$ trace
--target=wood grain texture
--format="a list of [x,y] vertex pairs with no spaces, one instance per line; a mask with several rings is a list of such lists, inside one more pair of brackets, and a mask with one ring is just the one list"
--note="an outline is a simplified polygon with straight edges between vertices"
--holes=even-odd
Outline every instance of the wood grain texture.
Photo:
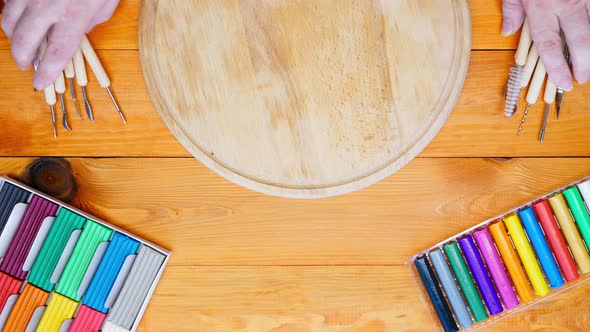
[[[182,157],[190,155],[168,130],[152,104],[143,80],[137,51],[98,51],[99,55],[111,77],[114,91],[123,110],[130,117],[128,125],[123,125],[106,93],[90,74],[89,97],[94,108],[97,122],[94,126],[86,120],[81,122],[75,118],[70,98],[66,97],[66,104],[72,116],[73,134],[60,130],[60,137],[57,141],[52,138],[49,110],[43,101],[42,93],[34,93],[31,87],[32,73],[19,71],[13,64],[8,51],[0,51],[0,70],[2,77],[0,81],[0,156],[82,156],[113,157],[135,156],[140,157]],[[479,51],[473,53],[465,85],[456,107],[443,128],[431,143],[419,156],[426,157],[475,157],[546,156],[590,156],[590,142],[584,134],[590,129],[590,87],[578,86],[564,97],[564,104],[560,120],[556,121],[554,109],[549,119],[545,141],[541,145],[536,141],[542,118],[543,105],[539,102],[529,114],[526,126],[521,137],[516,138],[516,132],[525,103],[521,99],[517,115],[509,119],[504,118],[502,92],[508,73],[509,65],[513,60],[513,51]]]
[[[230,331],[253,332],[267,331],[276,332],[311,331],[344,332],[433,331],[434,320],[424,306],[407,266],[293,267],[212,267],[170,266],[166,272],[140,327],[139,331]],[[590,323],[590,299],[587,295],[590,285],[587,281],[539,305],[533,306],[481,330],[486,332],[555,331],[586,331]]]
[[196,158],[222,176],[249,189],[273,195],[295,198],[317,198],[344,194],[370,185],[397,171],[424,149],[444,124],[458,99],[467,70],[471,40],[470,17],[466,0],[357,2],[353,1],[325,1],[317,3],[285,1],[173,2],[155,0],[143,2],[140,20],[140,54],[147,86],[156,108],[174,135]]
[[[590,166],[586,158],[528,158],[505,161],[471,158],[418,158],[388,179],[359,192],[341,197],[310,201],[268,197],[242,188],[217,176],[193,158],[148,159],[138,158],[116,158],[82,159],[69,159],[78,182],[78,193],[73,205],[173,251],[172,265],[381,265],[402,264],[412,255],[468,228],[586,175],[590,174]],[[0,158],[0,171],[18,175],[30,160],[26,158]]]
[[[129,158],[84,159],[68,158],[80,183],[78,198],[73,204],[132,232],[172,249],[174,254],[140,327],[141,331],[430,331],[432,320],[419,297],[416,285],[405,263],[415,253],[480,222],[590,173],[588,158],[529,158],[504,161],[472,158],[419,158],[385,181],[353,194],[310,202],[268,197],[247,190],[223,180],[192,158]],[[560,330],[583,331],[588,325],[588,283],[494,325],[484,331],[533,331]],[[0,158],[0,171],[16,178],[31,160],[27,158]]]

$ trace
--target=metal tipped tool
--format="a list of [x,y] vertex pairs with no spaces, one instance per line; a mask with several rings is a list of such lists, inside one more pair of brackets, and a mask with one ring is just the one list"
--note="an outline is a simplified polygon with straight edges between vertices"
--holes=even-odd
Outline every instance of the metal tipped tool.
[[68,126],[67,114],[65,106],[64,98],[63,96],[66,91],[65,82],[64,78],[63,73],[60,72],[55,82],[54,81],[55,90],[58,94],[59,95],[60,103],[62,111],[62,122],[63,126],[66,130],[71,131],[71,129],[69,125]]
[[54,138],[57,138],[57,128],[55,112],[54,105],[50,105],[50,109],[52,120],[53,130],[53,134]]
[[555,102],[556,98],[557,86],[551,78],[548,78],[545,87],[544,100],[546,104],[545,109],[542,125],[538,138],[539,142],[543,142],[545,135],[547,123],[549,115],[550,105]]
[[530,109],[532,106],[532,104],[528,104],[523,115],[520,125],[518,129],[517,136],[521,136],[520,135],[524,127],[528,113],[529,113]]
[[110,90],[111,82],[105,70],[86,36],[83,36],[80,47],[84,57],[87,61],[89,65],[97,79],[101,87],[106,89],[117,111],[123,122],[126,124],[127,122],[124,115],[119,106],[113,95],[112,91]]
[[94,118],[92,109],[87,97],[86,88],[85,86],[81,86],[82,90],[85,108],[88,116],[91,122],[94,123]]
[[64,101],[63,94],[59,94],[60,101],[62,112],[62,124],[65,129],[70,132],[72,131],[72,130],[68,123],[67,114],[65,107]]
[[[536,103],[538,98],[544,81],[546,76],[546,71],[544,65],[542,61],[538,61],[527,93],[526,98],[527,107],[526,108],[519,127],[517,133],[518,137],[521,133],[525,124],[527,116],[532,106]],[[535,48],[535,45],[531,46]]]
[[545,109],[542,126],[539,135],[539,139],[538,137],[539,142],[543,142],[545,135],[547,121],[551,104],[546,104]]
[[73,84],[73,79],[75,76],[75,72],[74,68],[73,61],[69,61],[64,71],[64,73],[66,77],[69,81],[69,85],[71,93],[71,97],[75,107],[76,112],[80,120],[82,120],[82,115],[79,108],[77,101],[74,83]]
[[[556,118],[559,119],[561,108],[562,103],[565,92],[566,91],[559,87],[557,87],[557,95],[555,99],[557,112],[556,113]],[[569,66],[570,64],[571,66],[571,62],[569,49],[566,44],[564,48],[564,53],[565,59]]]
[[70,86],[72,100],[74,104],[76,112],[80,120],[82,120],[83,119],[79,108],[76,96],[75,89],[73,83],[73,78],[69,78],[69,82]]
[[126,119],[120,108],[109,87],[106,87],[106,89],[114,105],[122,120],[125,125],[126,123]]

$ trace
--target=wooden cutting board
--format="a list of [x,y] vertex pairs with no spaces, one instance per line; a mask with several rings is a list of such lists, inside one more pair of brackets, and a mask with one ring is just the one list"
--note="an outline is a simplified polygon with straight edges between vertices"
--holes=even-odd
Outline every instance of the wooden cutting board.
[[453,109],[462,88],[469,61],[471,37],[470,15],[467,0],[202,0],[171,1],[143,0],[140,22],[140,54],[147,86],[157,109],[172,132],[192,154],[211,169],[235,183],[260,192],[287,197],[312,198],[336,195],[360,189],[387,177],[410,161],[433,139]]

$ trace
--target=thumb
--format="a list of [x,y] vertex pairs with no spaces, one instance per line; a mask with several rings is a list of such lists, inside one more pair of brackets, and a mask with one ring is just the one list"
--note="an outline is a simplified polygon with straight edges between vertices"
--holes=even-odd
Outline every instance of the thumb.
[[503,36],[508,36],[513,34],[519,30],[523,23],[525,18],[525,13],[523,5],[521,0],[502,0],[502,5],[503,17],[502,28],[501,32]]

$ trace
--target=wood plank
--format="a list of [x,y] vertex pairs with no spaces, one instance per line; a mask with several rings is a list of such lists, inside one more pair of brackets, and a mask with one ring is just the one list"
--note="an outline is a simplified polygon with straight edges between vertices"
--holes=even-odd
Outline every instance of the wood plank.
[[[143,81],[137,51],[99,51],[113,82],[113,89],[129,121],[127,125],[122,124],[104,90],[99,87],[92,76],[88,92],[98,120],[93,126],[86,120],[81,122],[74,117],[70,98],[66,95],[66,103],[72,115],[73,134],[60,130],[59,140],[52,139],[49,111],[43,101],[41,93],[34,93],[31,87],[31,72],[22,73],[12,66],[9,51],[0,51],[0,119],[3,129],[0,133],[0,155],[7,156],[131,156],[190,156],[169,132],[153,106]],[[521,114],[525,106],[523,100],[519,106],[520,110],[513,118],[507,119],[503,116],[503,103],[502,92],[513,53],[505,51],[473,52],[469,71],[462,94],[457,106],[442,130],[420,156],[425,157],[473,156],[486,157],[515,156],[590,156],[590,143],[585,134],[590,128],[590,88],[579,86],[565,96],[564,107],[560,120],[550,117],[545,142],[540,144],[536,141],[542,115],[543,104],[539,103],[531,112],[522,136],[515,137]]]
[[[119,6],[112,19],[106,23],[100,25],[90,34],[90,38],[96,48],[101,49],[138,49],[137,25],[141,0],[125,0],[120,2]],[[473,49],[513,49],[517,46],[517,41],[516,37],[503,38],[500,34],[500,30],[502,17],[501,12],[501,2],[497,1],[485,1],[469,0],[472,14],[473,36]],[[3,32],[0,30],[0,50],[5,50],[9,48],[10,44]]]
[[[246,332],[273,331],[329,331],[333,332],[434,331],[434,319],[426,309],[408,267],[404,266],[297,267],[216,267],[170,266],[166,271],[138,331],[242,331]],[[529,331],[536,330],[583,331],[587,329],[590,309],[590,298],[587,294],[590,287],[587,282],[554,297],[532,306],[490,326],[484,331]]]
[[[192,158],[151,159],[135,158],[120,158],[69,159],[79,183],[78,197],[73,203],[78,207],[175,252],[170,263],[177,265],[381,265],[402,264],[413,255],[441,241],[485,220],[590,174],[590,164],[588,158],[528,158],[505,161],[471,158],[453,158],[417,159],[388,179],[357,193],[334,198],[308,201],[268,197],[239,187],[214,174]],[[0,158],[0,170],[11,175],[18,175],[30,160],[26,158]]]

